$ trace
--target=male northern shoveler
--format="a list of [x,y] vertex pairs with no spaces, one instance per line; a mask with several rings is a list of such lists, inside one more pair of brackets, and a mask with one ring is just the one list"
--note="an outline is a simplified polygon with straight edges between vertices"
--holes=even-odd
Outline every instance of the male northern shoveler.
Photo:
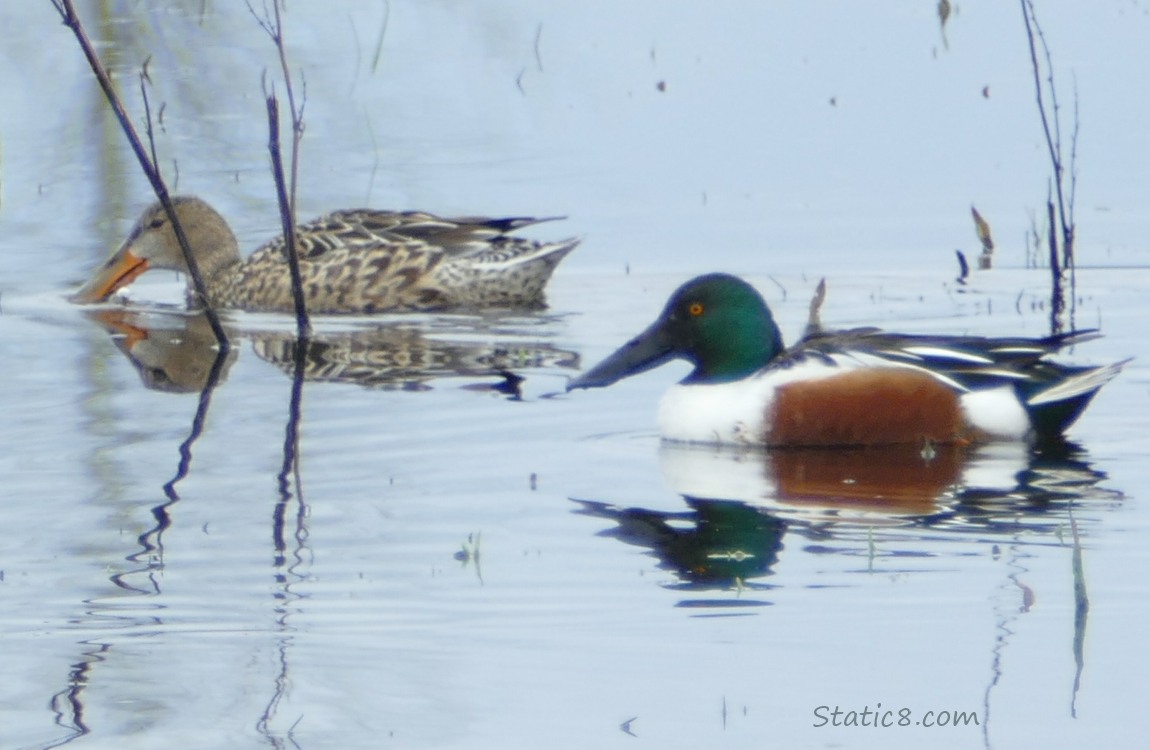
[[662,398],[659,417],[661,433],[668,440],[776,446],[854,446],[1040,439],[1060,436],[1077,418],[1097,391],[1120,371],[1126,361],[1099,367],[1069,366],[1044,358],[1071,344],[1097,337],[1094,331],[1078,331],[1038,339],[890,334],[871,328],[830,331],[813,328],[795,346],[785,350],[778,327],[761,295],[744,280],[725,274],[710,274],[691,280],[676,291],[654,324],[601,363],[570,382],[567,390],[605,386],[679,357],[693,364],[694,370]]
[[[549,244],[511,236],[508,232],[546,219],[518,218],[494,219],[478,217],[448,219],[421,212],[344,210],[299,226],[296,232],[305,297],[309,311],[317,313],[369,313],[396,310],[433,310],[453,308],[542,307],[544,287],[558,263],[579,243],[575,238]],[[203,277],[210,306],[285,313],[294,310],[288,262],[282,236],[259,248],[245,261],[241,260],[237,240],[223,217],[205,201],[191,196],[173,198],[175,210]],[[145,211],[122,245],[71,299],[80,303],[102,302],[150,268],[186,271],[187,267],[166,212],[158,202]]]

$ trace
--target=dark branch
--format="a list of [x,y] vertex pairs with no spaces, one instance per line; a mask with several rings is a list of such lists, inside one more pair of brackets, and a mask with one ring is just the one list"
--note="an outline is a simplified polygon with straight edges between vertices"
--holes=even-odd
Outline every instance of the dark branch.
[[278,101],[273,93],[266,98],[269,133],[269,149],[284,233],[285,249],[291,275],[293,298],[299,334],[304,337],[310,330],[310,326],[303,289],[296,241],[295,228],[285,184],[279,133]]
[[306,102],[306,79],[303,83],[303,96],[297,106],[293,83],[287,59],[281,11],[280,0],[272,0],[270,15],[265,3],[262,18],[256,13],[249,0],[247,4],[249,11],[276,46],[292,121],[293,136],[289,187],[287,192],[288,200],[288,211],[294,226],[298,177],[299,148],[304,129],[303,115]]
[[140,74],[140,91],[144,108],[145,116],[145,132],[148,140],[151,162],[158,167],[159,162],[157,154],[150,104],[147,92],[147,85],[151,83],[150,78],[146,71],[148,61],[146,60]]
[[[1075,87],[1074,125],[1071,140],[1069,183],[1067,188],[1067,172],[1062,156],[1061,120],[1050,50],[1036,16],[1033,0],[1020,0],[1027,34],[1036,98],[1053,174],[1051,190],[1053,197],[1048,197],[1049,253],[1052,274],[1051,327],[1053,333],[1061,328],[1061,314],[1066,307],[1062,286],[1063,274],[1069,270],[1071,287],[1071,322],[1073,324],[1075,275],[1074,250],[1076,229],[1074,218],[1074,208],[1077,177],[1076,165],[1078,130],[1079,125],[1077,91]],[[1046,68],[1046,84],[1053,110],[1053,126],[1047,109],[1037,48],[1036,38],[1041,45]],[[1059,254],[1059,240],[1063,248]]]
[[[205,310],[205,314],[222,350],[228,349],[228,339],[218,317],[208,301],[205,284],[183,229],[176,214],[166,185],[153,158],[150,158],[123,105],[110,79],[75,11],[72,0],[50,0],[60,14],[63,22],[75,35],[126,137],[157,197],[164,207],[184,256],[196,295]],[[149,112],[147,127],[151,133],[151,120]]]

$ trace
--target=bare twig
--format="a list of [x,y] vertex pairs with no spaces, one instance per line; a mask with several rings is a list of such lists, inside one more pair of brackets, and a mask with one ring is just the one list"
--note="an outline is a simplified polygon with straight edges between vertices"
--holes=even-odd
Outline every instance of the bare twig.
[[292,155],[290,169],[291,173],[288,192],[289,202],[289,212],[294,224],[296,201],[296,189],[298,181],[298,155],[304,129],[303,115],[306,104],[306,80],[302,80],[303,95],[297,107],[292,78],[287,60],[280,4],[281,0],[272,0],[272,14],[269,16],[266,4],[263,17],[258,16],[249,1],[247,7],[259,25],[269,36],[277,48],[288,103],[292,118],[293,136]]
[[277,33],[274,39],[278,52],[290,111],[292,118],[293,135],[289,202],[293,224],[295,219],[296,193],[298,178],[299,149],[303,133],[303,116],[306,103],[306,79],[301,78],[301,85],[303,89],[303,96],[297,108],[292,79],[288,66],[284,42],[280,3],[273,0],[273,8],[275,15],[275,22]]
[[284,44],[284,35],[280,5],[281,0],[272,0],[272,13],[265,5],[262,17],[256,13],[249,1],[247,7],[259,26],[267,33],[277,48],[291,115],[293,135],[290,171],[290,180],[285,182],[282,154],[280,146],[278,104],[274,91],[270,91],[265,77],[263,87],[266,100],[269,126],[269,147],[281,216],[287,258],[291,275],[293,297],[299,335],[304,336],[311,330],[302,285],[295,234],[296,200],[296,188],[298,177],[299,149],[304,129],[303,120],[303,111],[306,98],[306,81],[303,86],[305,95],[297,107]]
[[[174,209],[168,190],[153,158],[150,158],[124,107],[77,14],[71,0],[50,0],[60,15],[64,24],[74,33],[131,147],[171,222],[186,263],[195,293],[204,308],[206,317],[222,351],[226,351],[229,346],[227,336],[217,315],[209,303],[204,282],[186,236]],[[151,120],[149,111],[147,125],[150,134]]]
[[535,59],[538,71],[543,73],[543,66],[540,49],[541,45],[541,38],[543,27],[542,21],[540,22],[537,27],[533,46]]
[[293,217],[291,213],[290,201],[285,184],[279,134],[278,101],[273,93],[266,98],[269,132],[269,151],[271,156],[273,173],[284,234],[285,247],[292,284],[293,298],[297,321],[297,328],[301,338],[306,336],[310,331],[310,326],[303,289]]
[[306,354],[310,346],[311,333],[300,269],[295,227],[296,188],[298,176],[299,148],[303,133],[303,111],[306,100],[306,80],[303,84],[304,96],[297,107],[285,49],[280,0],[272,0],[272,13],[270,17],[265,4],[263,19],[256,15],[249,1],[248,8],[277,48],[292,121],[292,146],[290,183],[286,181],[280,143],[279,106],[274,91],[270,90],[265,77],[264,84],[269,132],[269,150],[283,229],[285,249],[289,266],[297,325],[296,355],[288,422],[286,426],[282,466],[278,478],[281,500],[280,507],[285,506],[291,496],[289,477],[294,478],[301,515],[305,510],[299,466],[299,443],[302,391]]
[[370,116],[365,119],[372,144],[373,164],[368,183],[367,192],[365,199],[365,204],[370,204],[371,195],[374,187],[374,183],[379,170],[380,162],[379,148]]
[[[1050,224],[1048,237],[1052,279],[1051,329],[1053,334],[1062,328],[1061,315],[1066,305],[1062,286],[1063,274],[1069,270],[1072,291],[1075,285],[1075,238],[1074,204],[1077,180],[1076,166],[1078,127],[1077,90],[1075,86],[1074,113],[1074,126],[1071,138],[1069,177],[1063,159],[1060,110],[1054,79],[1052,59],[1046,39],[1037,19],[1033,0],[1020,0],[1027,34],[1036,98],[1053,174],[1047,214]],[[1048,111],[1042,78],[1042,67],[1037,54],[1040,43],[1046,68],[1046,87],[1052,107],[1052,116]],[[1074,297],[1071,293],[1071,318],[1073,323]]]
[[[1054,171],[1054,183],[1060,215],[1065,218],[1066,214],[1062,186],[1063,167],[1061,157],[1061,146],[1058,119],[1058,108],[1055,90],[1053,84],[1053,75],[1050,65],[1050,54],[1044,35],[1035,17],[1032,0],[1021,0],[1032,66],[1037,104],[1052,167]],[[1037,36],[1042,45],[1047,63],[1048,77],[1054,110],[1054,130],[1052,130],[1043,93],[1041,77],[1041,66],[1038,60],[1035,40]]]
[[140,91],[144,108],[145,116],[145,131],[148,141],[151,160],[152,164],[158,167],[159,163],[156,147],[150,102],[147,92],[147,86],[151,84],[150,78],[146,71],[148,60],[146,60],[140,73]]
[[1050,320],[1052,336],[1061,330],[1061,314],[1064,308],[1065,301],[1062,286],[1063,276],[1058,257],[1058,245],[1054,202],[1050,198],[1048,193],[1047,206],[1049,260],[1051,271],[1051,299]]
[[384,2],[384,11],[383,18],[378,37],[370,71],[374,74],[376,72],[382,57],[383,45],[388,26],[390,14],[390,2]]

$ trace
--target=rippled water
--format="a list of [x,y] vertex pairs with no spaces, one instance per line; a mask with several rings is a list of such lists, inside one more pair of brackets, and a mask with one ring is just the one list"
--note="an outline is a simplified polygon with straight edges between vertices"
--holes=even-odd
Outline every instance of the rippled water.
[[[309,86],[301,213],[361,204],[462,213],[570,214],[568,222],[538,228],[586,238],[555,276],[547,313],[322,319],[304,365],[298,475],[282,475],[295,348],[291,322],[275,315],[226,315],[236,350],[219,365],[201,320],[160,305],[77,309],[62,300],[149,201],[70,38],[45,4],[0,8],[10,44],[0,82],[13,107],[1,112],[0,346],[7,364],[0,396],[0,501],[6,525],[0,552],[0,747],[585,747],[637,742],[654,747],[1078,747],[1096,741],[1124,747],[1139,729],[1147,593],[1147,369],[1139,358],[1097,397],[1063,451],[1032,454],[1013,445],[937,455],[930,463],[884,452],[759,454],[661,446],[654,430],[657,396],[685,370],[671,365],[604,390],[563,394],[566,380],[651,322],[671,290],[696,271],[722,269],[744,274],[765,293],[789,339],[801,331],[816,281],[828,277],[827,325],[873,324],[925,332],[1043,335],[1049,323],[1045,271],[1025,269],[1021,235],[1046,183],[1016,18],[964,4],[941,38],[934,9],[826,17],[802,4],[608,7],[393,2],[384,28],[381,9],[349,4],[324,13],[291,5],[288,31]],[[162,148],[179,161],[180,189],[210,194],[250,246],[275,232],[274,197],[267,182],[258,79],[270,51],[244,10],[175,3],[123,10],[99,31],[125,82],[145,55],[169,105]],[[1112,3],[1085,21],[1051,12],[1047,28],[1058,59],[1074,63],[1083,111],[1083,189],[1076,323],[1106,333],[1067,356],[1100,364],[1142,354],[1147,282],[1139,194],[1143,105],[1099,85],[1115,46],[1141,56],[1145,14],[1136,4]],[[952,249],[973,246],[968,210],[972,194],[996,229],[1000,266],[957,286]],[[896,727],[831,726],[836,706],[843,724],[880,710]],[[142,297],[173,299],[170,278],[136,288]],[[978,724],[926,727],[962,712]]]

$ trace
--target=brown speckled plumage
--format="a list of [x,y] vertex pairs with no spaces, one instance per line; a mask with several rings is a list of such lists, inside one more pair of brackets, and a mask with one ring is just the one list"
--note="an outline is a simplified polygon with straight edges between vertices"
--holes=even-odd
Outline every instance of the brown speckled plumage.
[[[448,219],[421,212],[393,212],[362,209],[338,211],[295,228],[305,297],[310,313],[367,313],[402,310],[421,310],[543,307],[543,290],[557,264],[579,243],[576,239],[547,243],[511,236],[510,232],[542,220],[527,218],[493,219],[478,217]],[[221,215],[199,197],[175,197],[175,208],[205,281],[209,303],[216,307],[273,312],[293,311],[290,274],[282,236],[256,250],[246,261],[241,259],[236,238]],[[81,303],[102,301],[149,268],[187,269],[163,206],[157,202],[144,213],[122,246],[72,298]]]

